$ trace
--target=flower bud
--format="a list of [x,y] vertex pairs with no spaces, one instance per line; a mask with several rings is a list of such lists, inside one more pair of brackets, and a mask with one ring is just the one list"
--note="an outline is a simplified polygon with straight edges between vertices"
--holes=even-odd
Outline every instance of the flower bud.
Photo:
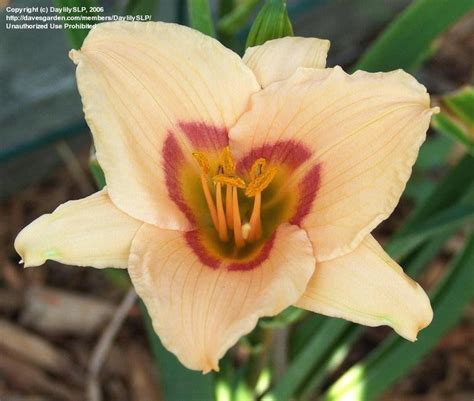
[[257,16],[252,26],[246,42],[246,47],[257,46],[262,44],[269,40],[289,36],[293,36],[293,29],[287,11],[286,1],[281,0],[267,0],[266,3]]

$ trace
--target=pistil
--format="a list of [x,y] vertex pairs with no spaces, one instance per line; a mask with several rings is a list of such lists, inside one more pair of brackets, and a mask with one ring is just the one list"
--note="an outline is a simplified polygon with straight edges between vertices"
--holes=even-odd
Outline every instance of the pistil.
[[228,184],[226,186],[226,211],[226,218],[229,229],[233,230],[233,192],[232,185]]
[[[220,164],[223,171],[224,176],[230,179],[237,178],[235,174],[235,163],[233,158],[229,147],[227,145],[223,150],[220,156]],[[228,227],[231,231],[233,228],[233,207],[232,205],[233,201],[232,184],[227,181],[226,190],[226,198],[225,205],[226,219]]]
[[217,228],[220,240],[223,241],[228,241],[228,237],[226,217],[223,205],[222,196],[222,187],[220,182],[217,182],[216,187],[216,194],[217,216]]
[[[226,206],[225,215],[223,214],[222,195],[220,195],[220,203],[222,207],[222,212],[223,218],[221,219],[219,211],[221,209],[219,206],[219,199],[217,202],[218,206],[219,234],[221,236],[221,230],[223,230],[225,225],[234,232],[234,240],[238,249],[246,245],[242,235],[242,229],[238,198],[238,189],[245,189],[246,186],[244,181],[240,178],[236,176],[231,176],[224,174],[218,174],[212,178],[216,185],[216,200],[219,195],[219,191],[222,191],[222,185],[226,185]],[[221,222],[223,219],[224,223]]]
[[261,191],[255,194],[254,200],[254,204],[251,216],[249,221],[250,229],[248,236],[248,241],[252,241],[256,240],[260,238],[262,234],[261,219]]
[[232,191],[233,199],[232,205],[233,217],[233,224],[234,236],[235,244],[237,248],[241,248],[245,245],[245,241],[243,237],[241,221],[239,208],[237,188],[233,187]]

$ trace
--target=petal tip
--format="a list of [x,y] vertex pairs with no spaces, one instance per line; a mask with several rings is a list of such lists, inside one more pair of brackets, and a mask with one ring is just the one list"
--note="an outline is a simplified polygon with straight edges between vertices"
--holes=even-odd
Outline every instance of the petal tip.
[[205,375],[209,373],[215,372],[219,372],[219,370],[220,370],[218,365],[216,362],[210,363],[212,362],[208,361],[202,370],[202,374]]
[[214,353],[210,352],[205,355],[201,360],[202,365],[199,370],[201,370],[203,375],[213,372],[219,372],[219,366],[218,362],[221,357],[216,357]]
[[417,337],[420,331],[424,329],[429,326],[433,319],[433,311],[428,297],[422,288],[418,283],[417,285],[419,290],[424,301],[420,301],[423,303],[422,308],[418,315],[419,317],[418,321],[413,323],[412,328],[405,331],[399,333],[401,336],[410,341],[413,342],[417,341]]
[[14,248],[17,253],[21,258],[19,262],[19,264],[25,264],[26,257],[25,256],[25,247],[22,240],[24,229],[19,232],[14,241]]
[[41,256],[40,254],[36,255],[31,255],[31,252],[28,252],[27,245],[25,244],[20,245],[16,239],[14,247],[16,251],[20,256],[21,258],[18,265],[23,265],[23,268],[36,267],[41,265],[45,263],[46,259]]
[[19,265],[23,265],[23,268],[36,267],[41,265],[45,263],[47,259],[45,259],[39,255],[34,256],[28,255],[28,252],[21,252],[17,250],[17,251],[21,257],[21,260],[19,261]]
[[324,47],[327,51],[329,51],[331,47],[331,41],[328,39],[321,39],[323,38],[319,39],[318,37],[318,39],[320,42]]
[[418,340],[417,335],[417,334],[415,335],[410,337],[406,337],[407,340],[413,343],[414,343]]
[[34,239],[34,233],[32,233],[32,225],[36,222],[34,222],[24,228],[20,231],[15,239],[14,244],[14,248],[17,253],[21,258],[18,264],[23,264],[23,268],[39,266],[43,264],[46,260],[40,255],[34,255],[35,252],[32,250]]
[[417,341],[417,336],[420,330],[421,330],[419,324],[417,327],[416,325],[412,327],[405,327],[397,325],[391,323],[387,323],[388,326],[392,327],[396,333],[405,339],[411,342],[413,342]]
[[68,54],[69,58],[73,61],[74,64],[79,64],[82,55],[81,51],[73,49],[71,50],[70,50]]

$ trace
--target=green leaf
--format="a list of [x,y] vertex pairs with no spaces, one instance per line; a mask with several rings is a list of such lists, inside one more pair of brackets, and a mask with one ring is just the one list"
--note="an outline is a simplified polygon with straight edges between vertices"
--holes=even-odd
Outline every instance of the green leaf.
[[447,160],[452,149],[452,143],[447,137],[436,135],[428,139],[420,149],[414,168],[415,170],[420,171],[436,168],[445,168]]
[[455,121],[447,115],[442,113],[437,115],[433,116],[431,123],[432,127],[437,131],[446,136],[459,142],[464,145],[469,153],[474,157],[474,142],[467,135],[464,129]]
[[281,0],[267,0],[262,9],[257,16],[250,30],[246,43],[246,47],[258,46],[269,40],[289,36],[293,36],[293,31],[290,19],[289,18],[285,1]]
[[[441,232],[421,246],[420,248],[413,252],[403,259],[403,265],[405,268],[405,273],[414,278],[418,277],[429,262],[433,260],[441,250],[444,245],[458,230],[457,228],[449,228]],[[390,243],[389,241],[388,248]]]
[[91,154],[89,162],[89,169],[98,188],[101,189],[106,186],[106,182],[104,173],[101,167],[98,162],[94,151],[92,151]]
[[468,155],[466,155],[448,172],[438,184],[434,191],[413,211],[407,221],[399,231],[394,235],[393,239],[403,236],[408,232],[416,230],[419,225],[438,212],[455,204],[465,195],[467,190],[466,183],[474,182],[474,158]]
[[463,121],[472,129],[474,126],[474,86],[467,86],[452,94],[443,97],[443,103],[447,105],[450,110],[455,114]]
[[102,270],[103,273],[107,278],[116,288],[121,289],[125,291],[129,289],[131,285],[131,282],[127,273],[121,269],[111,268],[107,268]]
[[214,374],[215,396],[216,401],[233,401],[234,384],[236,373],[232,358],[228,353],[220,360],[219,364],[220,370]]
[[259,320],[259,326],[263,328],[282,328],[294,323],[300,320],[308,313],[304,310],[296,307],[290,306],[279,314],[274,317],[263,318]]
[[338,368],[348,355],[351,350],[351,347],[360,336],[364,329],[353,324],[349,324],[348,328],[335,346],[328,354],[329,356],[318,364],[314,372],[310,374],[302,389],[299,393],[298,400],[301,401],[309,401],[314,399],[314,394],[319,387],[323,384],[324,380]]
[[219,0],[218,3],[218,14],[219,18],[221,18],[228,14],[232,12],[235,6],[234,1],[235,0]]
[[231,12],[224,16],[218,21],[217,25],[218,31],[224,34],[230,35],[234,34],[242,28],[248,20],[258,4],[262,1],[260,0],[244,0]]
[[370,401],[375,399],[398,379],[407,373],[439,340],[448,330],[456,324],[468,304],[474,295],[474,288],[472,284],[474,277],[472,267],[474,263],[474,235],[471,234],[462,253],[456,259],[448,274],[434,295],[433,299],[434,319],[430,326],[422,331],[416,343],[411,343],[394,336],[388,339],[367,358],[362,362],[355,365],[329,388],[323,399],[325,401],[340,401],[359,400]]
[[190,22],[190,26],[195,29],[203,33],[212,37],[215,37],[215,31],[212,19],[211,10],[208,0],[188,0],[188,11]]
[[280,379],[271,392],[265,395],[265,401],[286,401],[294,394],[307,377],[309,372],[321,361],[325,358],[329,356],[333,348],[344,334],[350,325],[347,321],[334,318],[327,318],[325,322],[318,331],[305,346],[303,351],[299,353],[291,363],[284,376]]
[[158,0],[129,0],[125,8],[125,15],[139,15],[144,16],[148,15],[153,16],[157,8],[158,4]]
[[299,322],[292,328],[289,345],[289,355],[290,359],[294,359],[295,356],[303,350],[306,345],[328,318],[326,316],[312,313],[307,313],[306,318]]
[[461,17],[474,8],[474,0],[417,0],[407,7],[403,13],[395,19],[383,33],[364,54],[354,68],[372,72],[381,71],[388,71],[400,68],[411,70],[420,63],[420,55],[429,54],[429,49],[435,39],[444,31]]
[[204,401],[202,400],[210,401],[214,400],[213,374],[204,375],[200,372],[190,370],[186,368],[179,362],[175,356],[164,348],[159,338],[156,334],[152,326],[151,320],[143,303],[140,303],[142,309],[148,338],[151,345],[155,362],[159,369],[160,386],[164,395],[164,400],[169,401]]
[[459,142],[464,145],[469,153],[474,156],[474,87],[468,86],[456,92],[442,97],[442,113],[433,117],[432,122],[432,126],[439,132]]
[[405,256],[417,247],[421,243],[445,230],[462,227],[461,226],[474,218],[474,201],[471,199],[469,204],[458,204],[443,210],[418,226],[416,230],[407,232],[403,236],[393,240],[385,247],[386,251],[395,259],[399,259]]

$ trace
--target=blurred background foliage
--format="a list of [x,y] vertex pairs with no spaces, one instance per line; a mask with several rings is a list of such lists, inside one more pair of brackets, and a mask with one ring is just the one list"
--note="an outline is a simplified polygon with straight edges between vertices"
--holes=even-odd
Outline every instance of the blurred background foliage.
[[[218,39],[242,55],[245,47],[261,44],[272,38],[295,35],[328,38],[332,43],[327,65],[341,65],[349,70],[386,71],[402,68],[416,75],[427,87],[442,111],[435,118],[399,207],[392,218],[380,226],[376,233],[386,249],[405,269],[408,274],[420,280],[428,287],[435,314],[433,323],[421,333],[417,342],[412,344],[384,329],[368,329],[342,320],[325,317],[290,308],[277,317],[262,319],[254,332],[245,337],[221,360],[221,372],[205,376],[185,369],[162,346],[150,326],[145,307],[141,308],[159,380],[159,398],[168,401],[196,400],[243,401],[258,399],[268,401],[305,400],[344,401],[367,401],[389,396],[391,386],[410,374],[457,324],[465,334],[464,341],[473,340],[472,313],[465,312],[474,294],[474,240],[472,228],[474,217],[474,0],[312,0],[222,0],[218,1],[198,0],[131,0],[100,2],[110,14],[151,14],[154,20],[173,21],[190,26]],[[83,192],[93,191],[89,178],[84,178],[84,162],[74,156],[74,152],[90,143],[74,81],[74,68],[66,56],[68,47],[79,48],[88,31],[80,30],[66,32],[5,31],[0,38],[0,117],[1,135],[0,163],[1,195],[5,212],[17,194],[48,176],[53,167],[64,162],[73,179],[81,183]],[[104,276],[119,293],[128,288],[128,278],[121,272],[107,270]],[[103,174],[92,154],[88,165],[98,187],[105,185]],[[470,400],[474,395],[474,380],[471,374],[459,400]],[[11,3],[16,6],[51,4],[50,0],[18,0]],[[86,0],[53,0],[56,7],[84,4]],[[434,400],[429,387],[417,400]],[[11,261],[11,238],[3,242],[10,245],[4,253]],[[5,316],[14,322],[17,315],[13,312]],[[4,272],[3,285],[12,286]],[[87,0],[88,5],[98,4],[98,0]],[[6,372],[0,359],[0,374]]]

